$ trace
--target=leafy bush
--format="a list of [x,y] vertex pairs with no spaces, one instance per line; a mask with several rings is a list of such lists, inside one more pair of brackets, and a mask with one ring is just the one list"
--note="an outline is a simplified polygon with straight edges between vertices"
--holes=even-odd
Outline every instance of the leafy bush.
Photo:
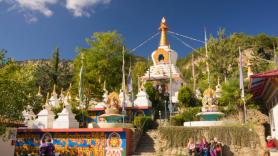
[[194,121],[198,120],[198,116],[197,118],[196,115],[199,111],[200,113],[200,107],[190,107],[188,108],[180,114],[177,115],[171,118],[171,125],[178,126],[184,125],[183,124],[183,122],[190,121]]
[[151,128],[153,122],[151,117],[147,116],[137,116],[136,118],[135,116],[133,123],[135,127],[140,128],[145,132],[149,129]]
[[196,106],[197,102],[196,104],[196,100],[192,91],[191,88],[190,88],[186,86],[182,86],[179,90],[178,98],[179,102],[179,105],[182,107]]
[[254,130],[250,131],[248,126],[234,125],[232,126],[228,126],[206,127],[181,127],[176,126],[166,127],[161,127],[159,128],[159,132],[161,135],[163,139],[167,140],[168,146],[171,147],[184,147],[185,145],[191,137],[198,141],[202,136],[206,137],[208,141],[216,137],[222,142],[227,145],[235,145],[247,147],[250,147],[254,145],[259,144],[259,137],[255,131]]

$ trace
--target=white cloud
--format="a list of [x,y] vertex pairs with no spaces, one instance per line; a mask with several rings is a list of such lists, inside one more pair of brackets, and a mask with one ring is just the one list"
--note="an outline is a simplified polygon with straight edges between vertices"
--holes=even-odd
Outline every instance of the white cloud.
[[94,7],[101,4],[106,5],[110,3],[112,1],[110,0],[66,0],[66,8],[72,12],[73,12],[73,15],[77,17],[84,16],[90,16],[90,11],[92,12],[93,10],[89,10],[89,8]]
[[90,14],[95,11],[91,8],[98,6],[99,5],[108,5],[113,0],[0,0],[0,3],[5,3],[10,7],[6,10],[11,11],[16,10],[23,14],[24,17],[28,23],[33,23],[38,21],[37,14],[38,13],[39,13],[47,17],[54,16],[54,11],[49,7],[51,6],[58,5],[56,4],[65,5],[66,9],[73,13],[73,15],[77,17],[84,16],[90,16]]
[[31,14],[26,13],[26,14],[23,15],[27,23],[34,23],[38,21],[38,18],[35,16]]
[[15,5],[24,10],[34,11],[35,12],[39,12],[48,17],[53,15],[53,11],[49,9],[49,6],[47,5],[52,5],[57,3],[59,1],[57,0],[15,0]]

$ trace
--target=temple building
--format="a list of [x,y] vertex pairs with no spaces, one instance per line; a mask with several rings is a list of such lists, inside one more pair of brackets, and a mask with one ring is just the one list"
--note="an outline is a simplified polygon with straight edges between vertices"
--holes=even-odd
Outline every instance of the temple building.
[[271,136],[277,139],[278,137],[278,115],[277,117],[278,111],[278,70],[273,70],[267,72],[250,75],[249,88],[253,95],[253,98],[262,100],[268,111],[270,125],[271,129]]
[[142,81],[147,82],[153,82],[154,86],[163,93],[170,93],[170,73],[172,76],[172,99],[173,103],[177,103],[177,96],[176,98],[179,89],[184,83],[184,81],[180,72],[176,65],[178,55],[177,54],[174,50],[170,48],[170,45],[167,38],[167,34],[168,26],[167,26],[165,18],[163,16],[160,26],[159,30],[161,31],[161,34],[159,46],[152,54],[152,58],[153,64],[149,69],[141,78]]

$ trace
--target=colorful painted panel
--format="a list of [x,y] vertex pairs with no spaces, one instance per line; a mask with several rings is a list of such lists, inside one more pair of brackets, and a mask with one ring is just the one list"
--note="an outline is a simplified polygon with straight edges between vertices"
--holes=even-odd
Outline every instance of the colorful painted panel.
[[18,132],[15,151],[15,155],[19,156],[20,155],[24,155],[28,154],[37,155],[41,152],[43,147],[49,145],[53,145],[54,149],[54,153],[58,154],[58,153],[62,156],[74,155],[75,156],[126,156],[126,132],[50,132],[46,133],[40,132]]

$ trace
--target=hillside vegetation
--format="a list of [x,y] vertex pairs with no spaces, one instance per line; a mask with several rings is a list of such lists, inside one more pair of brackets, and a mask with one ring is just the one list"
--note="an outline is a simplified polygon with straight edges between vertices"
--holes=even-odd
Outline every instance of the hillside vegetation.
[[[249,60],[251,64],[253,72],[256,73],[262,72],[276,68],[276,63],[274,48],[278,52],[277,48],[278,38],[276,37],[269,36],[265,34],[260,34],[255,36],[251,36],[243,33],[234,33],[228,36],[225,35],[225,29],[219,29],[217,37],[211,36],[208,40],[208,60],[210,71],[210,76],[211,86],[215,86],[217,82],[217,78],[219,77],[221,83],[226,79],[233,79],[238,77],[239,63],[239,48],[240,46],[243,56],[245,69],[244,76],[247,77],[247,61]],[[208,87],[207,82],[207,76],[205,51],[205,47],[197,49],[191,53],[186,57],[180,59],[177,64],[183,75],[188,81],[191,87],[193,83],[192,74],[192,57],[194,54],[195,73],[197,86],[202,90]]]

